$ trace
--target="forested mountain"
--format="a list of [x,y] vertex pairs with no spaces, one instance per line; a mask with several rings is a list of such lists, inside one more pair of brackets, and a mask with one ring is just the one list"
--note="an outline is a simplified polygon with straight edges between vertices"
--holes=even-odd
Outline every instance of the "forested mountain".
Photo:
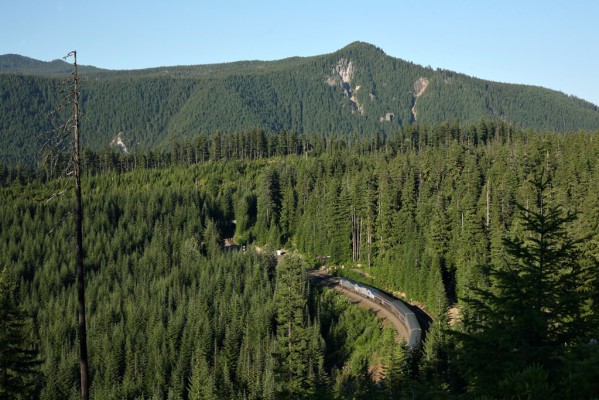
[[[599,357],[599,110],[592,104],[541,88],[488,82],[447,71],[427,69],[386,55],[372,45],[357,42],[333,54],[268,62],[251,61],[218,65],[167,67],[136,71],[111,71],[81,66],[84,145],[81,155],[84,259],[91,398],[230,399],[597,398]],[[73,237],[72,161],[65,153],[39,166],[32,161],[41,147],[37,136],[61,123],[47,116],[61,101],[66,64],[61,61],[45,63],[13,55],[0,59],[0,146],[0,398],[74,399],[79,397],[77,306]],[[310,285],[306,269],[325,263],[341,274],[370,283],[424,309],[433,320],[420,346],[408,351],[380,321],[327,289]],[[244,250],[224,247],[224,238],[233,239]],[[277,259],[272,251],[283,246],[289,254]]]
[[[463,126],[478,123],[481,119],[505,121],[519,128],[542,129],[563,132],[599,128],[599,110],[597,105],[544,88],[484,81],[451,71],[427,68],[388,56],[380,49],[365,43],[356,42],[334,53],[306,58],[292,58],[271,62],[251,61],[210,65],[165,67],[130,71],[113,71],[83,66],[80,71],[83,77],[82,100],[85,117],[82,122],[85,145],[96,151],[110,144],[119,135],[129,151],[168,148],[174,138],[182,140],[203,132],[210,135],[217,131],[230,132],[255,128],[276,132],[291,131],[303,134],[335,135],[345,137],[353,134],[369,136],[376,134],[387,136],[413,125],[432,125],[448,120],[457,121]],[[37,134],[53,128],[47,114],[58,105],[60,82],[71,71],[63,61],[42,62],[15,55],[0,56],[0,162],[32,164],[37,151]]]
[[[8,54],[0,56],[0,72],[8,74],[12,73],[16,74],[35,75],[54,77],[62,77],[71,73],[72,71],[72,65],[63,60],[57,59],[50,62],[46,62],[19,55],[15,54]],[[103,71],[99,68],[88,66],[80,66],[82,72],[98,72]]]

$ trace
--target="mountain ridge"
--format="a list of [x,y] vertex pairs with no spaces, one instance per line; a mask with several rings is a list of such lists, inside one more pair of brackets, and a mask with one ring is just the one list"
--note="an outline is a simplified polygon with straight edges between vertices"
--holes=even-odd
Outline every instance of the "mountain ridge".
[[[5,54],[0,56],[0,74],[21,74],[47,76],[59,76],[70,73],[73,65],[61,59],[57,59],[50,61],[43,61],[17,54]],[[85,65],[78,66],[83,72],[100,71],[108,71],[101,68]]]
[[[457,74],[467,78],[475,79],[494,84],[500,84],[522,86],[545,89],[588,103],[593,106],[599,107],[599,105],[580,97],[557,90],[538,85],[524,83],[504,82],[496,80],[482,78],[464,73],[443,68],[432,69],[404,59],[387,55],[384,50],[375,45],[361,41],[355,41],[333,52],[320,55],[306,56],[294,56],[273,60],[242,60],[201,64],[164,65],[131,69],[112,69],[89,65],[79,65],[79,73],[84,75],[93,74],[95,79],[97,74],[113,74],[117,76],[124,74],[152,75],[157,72],[172,71],[188,71],[190,78],[195,76],[192,72],[203,69],[212,70],[216,68],[226,71],[232,67],[247,67],[262,68],[266,65],[285,64],[290,62],[310,60],[316,58],[337,55],[355,54],[356,51],[368,51],[373,54],[387,57],[425,69],[443,73]],[[20,74],[45,76],[50,75],[56,75],[71,71],[73,65],[62,59],[55,59],[51,61],[44,61],[18,54],[2,54],[0,58],[0,74]],[[173,77],[182,75],[173,73]]]
[[[452,71],[427,67],[387,55],[382,49],[364,42],[354,42],[332,53],[306,57],[291,57],[274,61],[246,61],[186,66],[169,66],[132,70],[110,70],[81,65],[79,69],[82,79],[82,104],[86,117],[82,124],[83,132],[90,132],[84,144],[96,150],[108,145],[120,133],[124,132],[130,151],[167,147],[172,139],[191,137],[197,133],[230,132],[259,128],[271,131],[290,131],[328,135],[387,135],[415,124],[434,125],[446,121],[457,121],[463,125],[476,124],[482,120],[501,120],[518,128],[562,132],[599,129],[599,107],[587,101],[542,87],[489,81]],[[39,133],[52,128],[46,116],[57,104],[59,82],[71,73],[71,65],[61,60],[45,62],[17,55],[0,56],[0,95],[3,101],[0,105],[0,162],[13,162],[18,159],[31,159],[34,150],[26,147]]]

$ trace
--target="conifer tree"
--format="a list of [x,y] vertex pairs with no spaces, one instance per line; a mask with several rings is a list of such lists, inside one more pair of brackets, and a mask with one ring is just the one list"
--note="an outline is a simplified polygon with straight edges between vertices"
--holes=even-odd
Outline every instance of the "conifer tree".
[[332,217],[330,251],[331,259],[340,262],[351,260],[351,234],[350,201],[349,192],[344,184],[341,188],[337,187],[332,191],[338,193],[332,204]]
[[390,398],[398,398],[403,394],[407,393],[412,385],[411,379],[415,373],[415,356],[408,348],[404,340],[403,342],[393,348],[389,356],[388,367],[385,373],[385,386],[388,392]]
[[377,249],[379,257],[387,257],[392,248],[399,244],[401,239],[399,235],[399,231],[404,229],[403,221],[399,222],[398,205],[398,194],[395,187],[392,183],[392,178],[386,168],[379,174],[378,190],[377,213],[376,220]]
[[222,250],[222,240],[216,224],[212,219],[208,219],[204,233],[204,243],[206,256],[212,259],[216,258],[220,254]]
[[[472,312],[464,321],[465,334],[461,336],[463,351],[461,363],[476,392],[498,395],[498,382],[509,378],[509,371],[523,371],[534,366],[540,366],[550,380],[555,382],[565,372],[561,364],[564,356],[589,340],[594,324],[586,310],[590,300],[588,291],[581,290],[588,276],[579,257],[580,240],[574,239],[567,233],[567,227],[576,217],[572,214],[564,214],[560,206],[547,201],[548,182],[538,178],[534,183],[536,194],[536,207],[528,209],[520,206],[522,225],[526,232],[524,238],[514,237],[505,239],[504,243],[508,256],[504,265],[485,267],[492,283],[489,289],[471,288],[472,296],[465,299]],[[517,376],[518,381],[528,376],[537,379],[539,375],[531,373]]]
[[291,179],[288,179],[282,194],[281,203],[280,223],[282,234],[281,242],[284,244],[289,240],[295,231],[296,218],[295,214],[297,206],[297,196],[292,183]]
[[214,378],[210,373],[210,367],[204,356],[199,351],[194,358],[189,385],[189,400],[215,400],[218,398],[214,380]]
[[296,398],[308,398],[314,393],[315,385],[314,366],[318,364],[309,348],[311,330],[309,324],[307,313],[307,306],[308,286],[305,262],[297,255],[292,254],[284,257],[277,267],[277,277],[274,302],[275,300],[277,326],[276,375],[279,384],[277,388],[278,397],[287,399]]
[[256,236],[259,241],[266,241],[270,229],[273,228],[273,222],[276,226],[279,220],[280,206],[280,196],[279,175],[275,169],[268,169],[261,178],[261,184],[257,196],[257,209]]
[[249,241],[250,215],[250,198],[246,191],[247,190],[241,190],[241,193],[238,193],[237,198],[234,204],[235,221],[235,238],[237,243],[244,244]]
[[14,285],[11,280],[7,269],[3,268],[0,274],[0,399],[26,399],[34,397],[34,391],[36,383],[35,379],[37,374],[37,351],[32,348],[32,344],[25,331],[28,324],[27,318],[21,309],[16,305],[13,297]]

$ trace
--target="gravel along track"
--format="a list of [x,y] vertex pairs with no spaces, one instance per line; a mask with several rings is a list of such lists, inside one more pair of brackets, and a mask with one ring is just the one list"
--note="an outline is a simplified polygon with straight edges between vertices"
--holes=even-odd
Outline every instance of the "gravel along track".
[[393,326],[397,332],[397,338],[398,342],[409,339],[409,334],[403,322],[395,315],[380,305],[354,292],[348,290],[340,286],[339,282],[339,278],[330,275],[318,270],[311,270],[308,274],[310,280],[314,283],[319,285],[328,287],[337,291],[350,299],[352,303],[367,309],[375,313]]

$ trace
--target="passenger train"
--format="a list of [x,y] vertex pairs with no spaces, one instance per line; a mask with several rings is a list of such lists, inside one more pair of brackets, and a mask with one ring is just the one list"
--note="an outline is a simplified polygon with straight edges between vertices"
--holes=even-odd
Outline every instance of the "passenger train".
[[354,292],[379,304],[397,316],[404,324],[409,334],[407,342],[409,348],[413,349],[419,345],[421,339],[422,331],[416,316],[406,304],[399,300],[392,298],[386,294],[376,289],[361,283],[356,282],[345,278],[340,278],[340,285],[345,288]]

